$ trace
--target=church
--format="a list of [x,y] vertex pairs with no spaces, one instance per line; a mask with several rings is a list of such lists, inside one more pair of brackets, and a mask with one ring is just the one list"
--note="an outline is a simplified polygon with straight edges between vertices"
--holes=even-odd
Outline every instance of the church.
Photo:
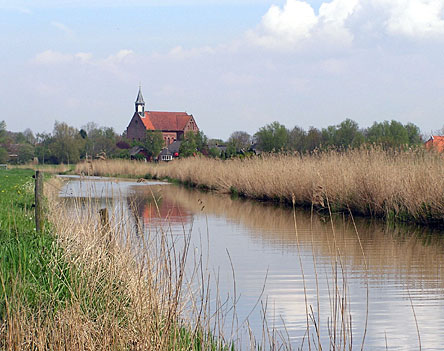
[[190,131],[197,133],[199,129],[192,115],[190,115],[185,112],[172,112],[150,111],[145,111],[145,104],[140,85],[135,105],[135,111],[131,120],[127,128],[127,138],[131,140],[137,140],[141,141],[145,139],[147,129],[148,130],[156,130],[161,131],[166,147],[167,147],[174,142],[182,139],[185,134]]

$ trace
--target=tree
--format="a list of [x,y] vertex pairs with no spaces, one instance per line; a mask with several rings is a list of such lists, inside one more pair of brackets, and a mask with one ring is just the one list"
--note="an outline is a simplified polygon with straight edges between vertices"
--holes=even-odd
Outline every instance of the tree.
[[213,146],[214,147],[209,148],[209,156],[213,158],[215,158],[220,157],[221,153],[219,149],[218,148]]
[[40,163],[44,164],[44,163],[49,161],[52,157],[55,157],[51,161],[56,164],[57,160],[54,155],[52,156],[50,150],[50,146],[52,142],[52,135],[49,133],[37,133],[36,137],[36,141],[35,154],[38,158]]
[[233,146],[237,152],[241,150],[248,150],[251,146],[252,137],[246,132],[242,131],[234,131],[230,136],[228,140],[228,144],[234,145]]
[[260,128],[258,132],[254,136],[258,149],[265,152],[278,152],[287,149],[288,135],[289,133],[285,126],[276,121],[270,124],[269,124],[264,127]]
[[306,141],[307,133],[301,128],[297,126],[296,126],[289,132],[288,137],[288,148],[291,150],[297,151],[301,153],[305,151],[306,147]]
[[305,148],[307,151],[311,152],[320,147],[322,140],[322,135],[321,131],[314,127],[310,127],[308,132],[307,132]]
[[208,139],[207,143],[210,148],[216,146],[220,145],[224,145],[225,144],[223,140],[221,139]]
[[180,157],[189,157],[195,155],[197,152],[197,144],[196,140],[195,133],[191,131],[190,131],[185,134],[184,140],[182,141],[179,149],[179,153]]
[[57,163],[77,163],[80,159],[80,151],[84,146],[84,140],[81,138],[77,129],[73,127],[69,126],[65,123],[56,121],[54,125],[53,136],[52,141],[49,146],[50,153],[54,160],[55,159]]
[[192,131],[188,131],[185,135],[182,141],[179,149],[179,153],[180,157],[187,157],[195,155],[198,153],[209,156],[208,139],[204,133],[200,131],[196,133]]
[[422,138],[420,129],[416,125],[412,123],[409,123],[405,125],[405,128],[407,131],[409,143],[409,145],[418,145],[423,143],[423,139]]
[[35,146],[37,140],[32,131],[30,128],[26,128],[23,133],[24,136],[27,143]]
[[0,144],[3,144],[5,141],[7,131],[6,130],[6,124],[4,120],[2,121],[0,121]]
[[34,151],[34,146],[30,144],[22,144],[19,146],[18,155],[18,162],[22,164],[29,162],[34,159],[34,155],[35,149]]
[[200,131],[196,133],[191,132],[194,134],[194,139],[196,143],[197,151],[202,154],[208,156],[209,152],[208,143],[208,139],[206,135],[205,135],[203,131]]
[[0,164],[5,164],[8,160],[9,158],[8,153],[6,149],[0,146]]
[[336,138],[335,142],[336,146],[343,148],[356,147],[360,146],[363,141],[363,134],[360,132],[358,123],[350,119],[346,119],[346,120],[340,123],[337,127],[336,134]]
[[113,128],[107,127],[99,127],[95,122],[89,122],[79,131],[79,135],[85,142],[85,146],[83,151],[82,149],[82,156],[89,155],[95,156],[100,154],[104,154],[108,157],[112,157],[118,154],[117,146],[116,145],[118,137]]
[[398,147],[409,144],[409,138],[410,140],[408,129],[411,129],[412,136],[412,140],[415,140],[414,132],[412,127],[407,128],[402,125],[402,123],[392,120],[391,122],[385,121],[380,123],[376,122],[370,127],[366,131],[366,136],[368,141],[372,143],[380,144],[384,147]]
[[161,132],[157,130],[148,130],[146,133],[145,139],[143,143],[143,146],[146,150],[149,156],[153,157],[157,157],[165,144],[163,137]]

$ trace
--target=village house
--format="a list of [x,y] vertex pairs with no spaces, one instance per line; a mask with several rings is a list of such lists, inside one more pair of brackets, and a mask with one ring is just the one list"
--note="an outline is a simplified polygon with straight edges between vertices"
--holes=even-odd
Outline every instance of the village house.
[[444,152],[444,136],[431,136],[431,138],[425,143],[425,147],[429,150],[434,150],[438,152]]
[[135,112],[127,128],[127,138],[131,140],[137,140],[141,141],[145,139],[147,129],[148,130],[156,130],[161,131],[166,147],[175,142],[182,139],[185,134],[190,131],[197,133],[199,129],[192,115],[190,115],[185,112],[172,112],[150,111],[145,111],[145,105],[140,86],[135,104]]

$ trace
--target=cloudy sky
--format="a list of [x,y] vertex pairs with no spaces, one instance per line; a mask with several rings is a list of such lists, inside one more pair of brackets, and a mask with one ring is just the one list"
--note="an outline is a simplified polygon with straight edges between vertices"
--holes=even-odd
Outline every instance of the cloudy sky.
[[200,128],[210,137],[227,138],[234,129],[253,133],[263,126],[276,120],[291,128],[297,125],[306,128],[313,126],[320,128],[352,118],[365,128],[374,122],[393,119],[417,124],[425,134],[444,126],[444,0],[318,0],[308,1],[286,0],[42,0],[0,0],[0,120],[5,120],[9,130],[21,131],[28,127],[37,132],[52,130],[55,119],[79,127],[90,121],[113,128],[120,133],[124,131],[132,115],[140,81],[148,110],[185,111],[194,115]]

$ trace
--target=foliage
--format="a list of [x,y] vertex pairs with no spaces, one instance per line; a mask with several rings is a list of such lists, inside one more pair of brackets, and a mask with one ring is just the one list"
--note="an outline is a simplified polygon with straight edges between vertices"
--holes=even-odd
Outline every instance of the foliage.
[[366,137],[369,142],[381,145],[386,148],[397,147],[408,145],[417,144],[421,142],[419,130],[416,126],[411,123],[405,126],[401,123],[393,120],[391,122],[385,121],[380,123],[376,122],[366,131]]
[[90,122],[79,131],[79,136],[83,139],[85,139],[85,146],[83,151],[82,149],[82,156],[89,156],[96,157],[99,155],[104,155],[109,158],[114,156],[117,152],[117,147],[116,145],[118,137],[113,128],[107,127],[99,127],[95,122]]
[[210,154],[209,153],[208,144],[208,140],[204,133],[200,131],[196,133],[192,131],[190,131],[185,134],[185,136],[180,146],[179,153],[180,157],[188,157],[193,156],[199,153],[206,155]]
[[364,137],[363,133],[359,129],[358,124],[354,121],[350,119],[347,119],[336,126],[330,126],[322,130],[322,134],[323,146],[328,147],[329,146],[342,149],[346,149],[350,147],[359,147],[364,141]]
[[20,164],[24,164],[33,160],[35,149],[34,151],[34,146],[30,144],[23,144],[21,145],[20,145],[18,153],[18,161]]
[[219,157],[221,156],[221,152],[220,151],[217,147],[212,147],[210,148],[209,149],[209,156],[215,158]]
[[143,143],[143,146],[146,150],[149,156],[153,157],[157,157],[165,144],[161,131],[157,131],[147,130],[145,139]]
[[305,145],[305,150],[311,152],[317,149],[321,146],[323,140],[321,131],[314,127],[310,127],[307,133]]
[[182,141],[179,149],[179,153],[180,157],[189,157],[195,155],[197,152],[197,144],[195,136],[195,132],[190,131],[186,133],[186,134],[183,141]]
[[264,127],[260,128],[258,132],[254,136],[258,149],[262,151],[269,152],[276,152],[283,151],[287,147],[288,139],[288,131],[285,126],[276,121],[270,124],[269,124]]
[[303,129],[297,126],[295,126],[290,132],[289,130],[288,139],[288,148],[291,150],[297,151],[301,153],[305,150],[305,146],[307,134]]
[[236,151],[244,150],[248,150],[251,146],[252,138],[247,132],[241,131],[234,131],[230,136],[228,140],[228,144],[233,146]]
[[4,141],[4,139],[6,135],[6,123],[3,119],[3,121],[0,121],[0,143],[3,143]]
[[65,123],[56,121],[54,127],[53,133],[52,142],[50,146],[50,152],[52,157],[58,161],[55,163],[77,163],[80,159],[80,151],[83,145],[84,145],[84,141],[79,134],[76,128],[72,127]]
[[4,148],[0,146],[0,164],[5,164],[8,160],[9,159],[7,150]]

